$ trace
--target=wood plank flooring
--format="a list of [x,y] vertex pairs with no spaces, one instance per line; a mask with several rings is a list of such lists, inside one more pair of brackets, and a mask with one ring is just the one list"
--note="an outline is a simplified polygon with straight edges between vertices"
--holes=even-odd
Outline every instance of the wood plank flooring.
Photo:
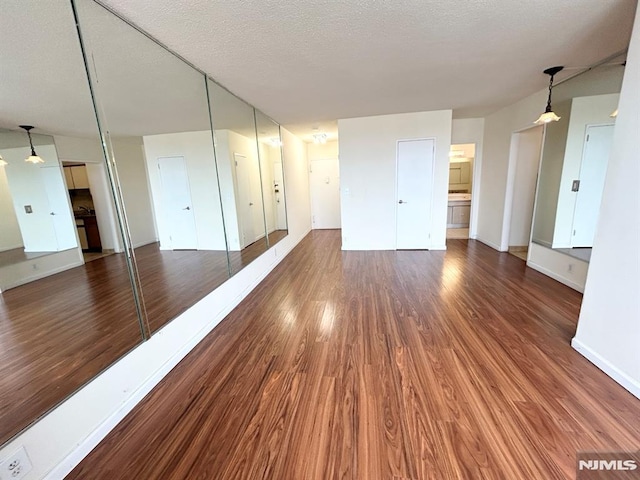
[[573,350],[569,344],[575,328],[582,295],[528,268],[517,258],[468,240],[448,241],[448,252],[341,252],[339,231],[314,231],[112,431],[110,435],[66,478],[71,479],[353,479],[574,479],[577,450],[636,450],[640,444],[640,402]]
[[[140,343],[142,339],[124,256],[117,254],[97,259],[86,264],[0,293],[0,445],[21,431]],[[136,248],[135,254],[151,331],[156,331],[228,279],[227,253],[211,251],[160,251],[157,243]],[[266,243],[262,241],[249,246],[241,252],[231,252],[230,259],[235,272],[266,251]],[[270,233],[270,244],[275,244],[286,235],[286,230]]]

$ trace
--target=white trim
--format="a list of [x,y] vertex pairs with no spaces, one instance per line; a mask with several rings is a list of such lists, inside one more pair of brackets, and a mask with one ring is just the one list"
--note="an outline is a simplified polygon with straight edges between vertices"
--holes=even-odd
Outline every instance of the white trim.
[[[34,281],[38,280],[78,267],[82,266],[86,263],[82,260],[78,260],[50,270],[46,270],[31,276],[19,278],[2,285],[2,291],[6,291],[6,290],[27,284]],[[37,260],[37,257],[32,259],[26,260],[21,263],[29,263]],[[52,253],[58,253],[57,251]]]
[[[558,274],[557,273],[542,266],[533,262],[529,259],[526,264],[529,267],[545,275],[550,277],[555,280],[579,292],[584,293],[584,285],[581,285]],[[528,258],[530,258],[531,250],[529,250]]]
[[576,337],[574,337],[571,342],[572,347],[606,374],[640,400],[640,382],[629,376],[588,346],[583,343]]
[[502,249],[501,251],[501,246],[490,241],[484,239],[477,235],[476,236],[475,240],[476,240],[500,252],[504,251]]

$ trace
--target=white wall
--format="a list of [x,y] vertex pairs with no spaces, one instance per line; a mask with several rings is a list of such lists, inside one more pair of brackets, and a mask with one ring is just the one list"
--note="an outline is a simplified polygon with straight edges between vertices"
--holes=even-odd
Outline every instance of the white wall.
[[346,250],[392,250],[396,248],[396,152],[398,140],[435,138],[435,160],[432,204],[431,249],[445,249],[449,162],[448,154],[451,142],[451,109],[431,112],[424,112],[346,119],[338,120],[340,144],[341,209],[342,227],[342,248]]
[[288,211],[289,235],[210,294],[104,372],[10,442],[0,450],[0,460],[4,459],[24,444],[33,464],[33,471],[26,476],[26,480],[42,478],[57,480],[64,477],[144,396],[262,280],[299,242],[311,230],[310,215],[308,169],[305,143],[287,131],[282,130]]
[[513,185],[513,193],[511,209],[509,235],[509,246],[527,246],[530,241],[536,186],[541,153],[544,128],[539,126],[515,134],[513,138],[516,164]]
[[572,191],[572,181],[580,178],[580,174],[586,129],[588,125],[612,124],[614,120],[609,116],[618,106],[619,94],[608,94],[585,97],[578,97],[573,99],[571,106],[571,112],[569,120],[566,145],[559,189],[552,244],[554,248],[571,248],[573,221],[573,216],[575,208],[577,193]]
[[0,167],[0,248],[0,252],[23,247],[23,242],[18,221],[16,216],[9,186],[5,171],[5,167]]
[[143,138],[150,187],[153,203],[153,209],[156,213],[156,222],[160,244],[160,248],[170,248],[168,221],[163,214],[161,184],[158,166],[158,158],[163,157],[182,156],[185,160],[191,193],[192,203],[196,226],[198,246],[199,250],[226,250],[220,202],[217,186],[215,163],[211,131],[201,131],[145,136]]
[[640,184],[640,164],[638,150],[638,134],[640,130],[640,28],[640,9],[636,12],[635,23],[627,59],[627,67],[620,97],[619,111],[604,189],[598,225],[595,238],[577,331],[572,343],[574,347],[640,399],[640,283],[640,206],[637,189],[628,186]]
[[452,122],[452,144],[475,144],[472,179],[472,199],[469,230],[469,238],[477,238],[480,189],[482,173],[483,151],[484,123],[484,118],[469,118],[467,119],[454,119]]
[[310,162],[314,160],[327,159],[334,159],[339,157],[339,144],[338,140],[331,140],[324,144],[308,143],[306,145],[307,151],[307,155]]
[[153,207],[143,145],[141,136],[132,138],[112,140],[113,153],[115,157],[117,172],[120,184],[132,244],[135,248],[158,241],[158,234],[156,228],[155,212]]

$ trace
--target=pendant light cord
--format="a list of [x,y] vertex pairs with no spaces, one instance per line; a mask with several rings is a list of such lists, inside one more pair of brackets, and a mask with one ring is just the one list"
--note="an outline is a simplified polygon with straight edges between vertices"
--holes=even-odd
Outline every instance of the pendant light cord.
[[550,75],[550,80],[548,89],[548,91],[549,89],[547,107],[546,105],[545,113],[547,113],[552,111],[551,102],[552,90],[553,86],[554,74]]

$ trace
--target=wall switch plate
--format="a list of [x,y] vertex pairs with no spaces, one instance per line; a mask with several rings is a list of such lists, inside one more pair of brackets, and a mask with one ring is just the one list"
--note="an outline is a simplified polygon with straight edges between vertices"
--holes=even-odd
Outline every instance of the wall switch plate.
[[18,480],[25,477],[32,468],[32,465],[24,447],[22,447],[12,455],[4,459],[0,465],[0,480]]
[[24,207],[25,211],[27,214],[31,214],[33,212],[32,207],[31,205],[25,205]]

